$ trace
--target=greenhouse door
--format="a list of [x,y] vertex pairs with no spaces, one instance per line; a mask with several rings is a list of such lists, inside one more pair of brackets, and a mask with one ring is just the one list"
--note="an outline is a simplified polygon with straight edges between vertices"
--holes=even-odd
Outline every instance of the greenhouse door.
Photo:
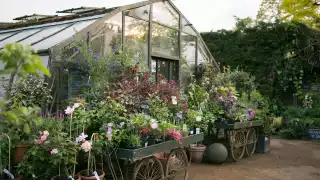
[[156,78],[158,74],[162,74],[168,81],[175,80],[173,81],[177,82],[179,78],[179,64],[177,60],[172,60],[155,57],[152,57],[151,68],[152,75]]

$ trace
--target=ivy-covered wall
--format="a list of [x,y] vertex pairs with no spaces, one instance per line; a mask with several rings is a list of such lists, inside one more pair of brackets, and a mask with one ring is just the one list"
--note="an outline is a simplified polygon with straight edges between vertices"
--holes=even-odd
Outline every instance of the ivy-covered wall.
[[254,25],[250,25],[239,22],[234,30],[220,30],[216,32],[210,32],[202,33],[203,38],[216,60],[223,66],[229,66],[232,68],[239,68],[255,76],[259,91],[273,99],[278,98],[284,100],[289,99],[288,103],[292,103],[294,99],[300,99],[303,95],[302,88],[310,87],[312,84],[320,82],[320,31],[310,29],[303,25],[295,23],[265,23],[261,22]]

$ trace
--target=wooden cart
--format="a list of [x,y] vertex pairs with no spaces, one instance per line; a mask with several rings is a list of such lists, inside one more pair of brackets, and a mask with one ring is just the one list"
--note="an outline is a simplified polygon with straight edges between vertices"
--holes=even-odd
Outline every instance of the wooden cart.
[[[185,148],[191,144],[194,144],[198,142],[203,140],[204,136],[203,134],[199,134],[181,138],[178,140],[173,140],[137,149],[124,149],[118,148],[116,151],[117,158],[124,163],[120,163],[120,167],[123,174],[122,174],[125,180],[186,180],[187,178],[187,168],[189,164],[189,160]],[[154,154],[165,152],[168,154],[165,158],[157,158]]]
[[[234,161],[240,160],[244,155],[251,156],[255,153],[256,143],[258,139],[258,131],[261,126],[262,128],[262,122],[260,121],[237,122],[233,124],[229,124],[219,121],[215,121],[214,124],[209,125],[208,135],[204,139],[210,138],[217,142],[221,142],[225,144],[228,149],[229,154]],[[223,132],[223,137],[218,136]],[[213,131],[213,128],[215,128],[216,132]],[[212,142],[211,143],[205,145],[210,145]]]

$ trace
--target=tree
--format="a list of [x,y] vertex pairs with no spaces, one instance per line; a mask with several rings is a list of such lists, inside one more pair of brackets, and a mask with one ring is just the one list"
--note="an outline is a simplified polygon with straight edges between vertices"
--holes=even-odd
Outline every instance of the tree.
[[320,7],[319,5],[320,3],[315,0],[282,0],[282,2],[280,6],[280,8],[283,13],[283,19],[287,20],[291,20],[304,23],[310,27],[318,29],[320,29]]

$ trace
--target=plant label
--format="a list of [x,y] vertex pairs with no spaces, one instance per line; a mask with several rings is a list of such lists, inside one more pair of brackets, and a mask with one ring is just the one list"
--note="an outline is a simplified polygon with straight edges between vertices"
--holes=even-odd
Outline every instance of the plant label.
[[68,179],[74,180],[72,176],[69,176]]
[[12,175],[7,169],[5,169],[2,171],[10,177],[10,179],[14,179],[13,173]]
[[99,180],[100,180],[100,179],[97,172],[95,170],[93,173],[96,179]]

